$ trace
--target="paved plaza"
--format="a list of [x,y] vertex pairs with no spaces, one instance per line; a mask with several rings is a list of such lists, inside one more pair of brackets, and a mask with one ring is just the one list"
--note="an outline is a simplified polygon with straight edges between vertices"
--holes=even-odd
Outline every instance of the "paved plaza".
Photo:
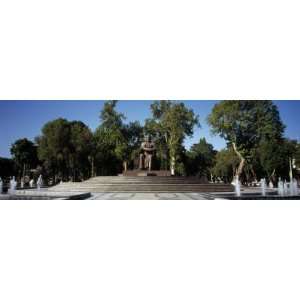
[[[14,194],[4,194],[0,195],[0,200],[10,199],[15,200],[94,200],[227,200],[237,200],[236,196],[234,192],[125,192],[114,192],[104,191],[106,192],[70,191],[66,190],[62,191],[54,191],[50,188],[42,188],[39,190],[34,189],[20,190],[15,191]],[[256,187],[246,188],[242,187],[240,200],[262,200],[299,199],[300,195],[294,195],[288,194],[283,197],[278,195],[278,191],[275,189],[266,189],[266,196],[262,196],[261,188]]]
[[213,200],[213,197],[211,195],[203,193],[94,193],[91,198],[87,199],[88,200]]

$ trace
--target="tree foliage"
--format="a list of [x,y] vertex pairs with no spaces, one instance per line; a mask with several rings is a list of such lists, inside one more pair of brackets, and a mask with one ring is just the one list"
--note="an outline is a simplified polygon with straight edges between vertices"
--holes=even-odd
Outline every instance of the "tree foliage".
[[125,117],[122,113],[118,113],[116,110],[117,100],[112,100],[110,101],[106,101],[102,110],[101,111],[100,116],[101,126],[104,128],[112,130],[118,130],[122,127]]
[[24,139],[19,139],[15,141],[10,150],[12,157],[13,160],[18,173],[18,176],[25,176],[27,172],[28,171],[32,168],[35,168],[38,163],[37,148],[37,146],[31,141],[26,138],[22,138]]
[[194,125],[200,125],[198,117],[194,114],[193,110],[187,108],[184,103],[173,101],[156,101],[151,105],[152,119],[146,121],[146,126],[148,131],[153,133],[154,136],[157,136],[157,139],[160,143],[162,149],[164,148],[163,145],[167,146],[168,154],[170,161],[170,168],[173,175],[175,174],[177,164],[180,159],[181,151],[184,140],[187,136],[193,136]]
[[55,182],[58,180],[73,180],[73,181],[89,177],[89,162],[88,158],[92,145],[92,134],[88,127],[84,123],[77,121],[70,122],[65,119],[59,118],[45,124],[42,129],[42,135],[36,138],[36,141],[38,145],[38,158],[44,162],[44,170],[47,176],[52,176]]
[[212,144],[208,143],[205,138],[200,138],[198,143],[192,145],[191,149],[187,153],[188,160],[187,161],[187,167],[186,167],[188,175],[196,176],[200,177],[204,177],[210,180],[212,173],[212,169],[215,163],[215,159],[217,151],[214,149]]
[[115,175],[122,172],[122,165],[126,171],[128,165],[133,162],[133,155],[139,147],[140,145],[143,129],[139,122],[135,121],[128,124],[124,123],[125,118],[123,114],[119,113],[116,109],[117,101],[107,101],[104,106],[100,114],[100,124],[95,133],[96,155],[96,163],[97,173],[101,175]]
[[200,126],[198,116],[181,102],[173,101],[155,101],[150,105],[152,115],[143,126],[137,121],[126,123],[125,115],[117,110],[118,101],[106,101],[100,113],[100,124],[93,133],[82,121],[71,121],[61,118],[50,121],[43,126],[40,136],[36,138],[35,143],[25,138],[17,140],[11,147],[12,160],[0,159],[0,176],[25,176],[32,168],[41,172],[46,180],[51,178],[53,182],[69,180],[78,181],[97,175],[116,175],[127,169],[137,168],[141,143],[144,136],[149,134],[153,137],[156,147],[156,153],[154,163],[155,169],[165,170],[170,169],[172,174],[194,176],[205,178],[209,180],[218,178],[230,183],[235,175],[239,175],[244,182],[248,182],[265,177],[275,183],[279,177],[283,179],[289,179],[290,162],[294,164],[294,176],[300,167],[300,144],[284,137],[284,126],[282,122],[276,105],[271,101],[220,101],[213,108],[207,120],[214,134],[219,135],[227,141],[227,148],[217,152],[203,137],[187,151],[184,145],[186,137],[192,137],[195,126]]
[[262,144],[277,143],[281,141],[284,129],[284,126],[280,118],[278,110],[275,104],[271,101],[264,100],[260,101],[243,101],[238,100],[234,101],[222,101],[215,105],[211,113],[208,118],[208,123],[211,125],[213,134],[218,134],[227,141],[229,146],[233,148],[240,160],[240,164],[235,174],[239,176],[242,175],[245,163],[252,164],[255,156],[255,152]]
[[7,158],[0,157],[0,178],[2,178],[2,180],[6,179],[14,175],[15,175],[15,165],[14,160]]
[[212,172],[215,179],[220,179],[224,181],[225,182],[232,182],[233,178],[235,175],[236,170],[239,164],[239,159],[231,147],[230,148],[221,150],[222,151],[217,152],[215,159],[215,163],[212,169]]

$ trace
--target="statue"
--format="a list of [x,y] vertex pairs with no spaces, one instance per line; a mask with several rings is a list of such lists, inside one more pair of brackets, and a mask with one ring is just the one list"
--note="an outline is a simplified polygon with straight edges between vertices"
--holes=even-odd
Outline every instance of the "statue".
[[139,162],[139,170],[146,169],[150,171],[151,171],[152,163],[152,161],[155,149],[155,145],[154,142],[151,141],[151,136],[149,135],[147,136],[146,136],[144,141],[141,145],[141,147],[142,153],[140,153]]

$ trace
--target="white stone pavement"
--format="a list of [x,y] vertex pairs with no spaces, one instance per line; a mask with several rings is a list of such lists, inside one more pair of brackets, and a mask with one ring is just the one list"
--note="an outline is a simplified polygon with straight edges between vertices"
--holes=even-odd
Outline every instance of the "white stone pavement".
[[[152,192],[148,193],[138,192],[101,192],[97,193],[67,192],[61,192],[51,191],[46,188],[43,188],[39,190],[17,190],[14,195],[10,195],[4,194],[0,195],[0,200],[9,199],[29,200],[33,199],[38,200],[55,200],[74,199],[97,200],[215,200],[221,200],[230,199],[235,194],[231,192],[217,193],[201,193],[189,192],[185,193],[169,192]],[[247,195],[251,199],[261,196],[260,188],[243,188],[242,191],[243,199],[247,199]],[[268,188],[269,199],[276,199],[277,192],[276,189],[269,190]],[[300,195],[293,198],[300,200]]]
[[211,198],[208,194],[196,193],[94,193],[91,198],[87,199],[88,200],[206,200]]

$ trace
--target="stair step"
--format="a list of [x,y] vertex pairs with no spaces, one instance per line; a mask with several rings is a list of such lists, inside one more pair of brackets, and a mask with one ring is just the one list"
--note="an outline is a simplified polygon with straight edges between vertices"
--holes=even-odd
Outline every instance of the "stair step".
[[79,182],[75,183],[71,182],[67,182],[59,184],[51,188],[52,191],[68,191],[105,192],[226,192],[233,191],[233,186],[229,184],[224,184],[220,183],[216,184],[208,183],[203,183],[203,181],[195,177],[167,177],[163,176],[145,177],[115,176],[103,176],[92,178],[83,182]]

